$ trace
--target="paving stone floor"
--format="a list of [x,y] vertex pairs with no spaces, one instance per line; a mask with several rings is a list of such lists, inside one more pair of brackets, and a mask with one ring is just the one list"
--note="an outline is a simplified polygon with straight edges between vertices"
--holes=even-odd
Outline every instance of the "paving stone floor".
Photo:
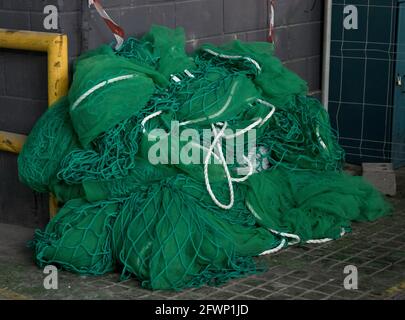
[[[110,274],[100,277],[87,277],[75,275],[64,271],[59,272],[59,288],[55,290],[46,290],[43,286],[44,273],[32,263],[32,253],[24,244],[31,238],[34,230],[10,225],[0,225],[0,299],[194,299],[359,299],[405,299],[405,168],[396,172],[398,184],[398,195],[390,199],[396,210],[392,216],[384,218],[372,223],[354,223],[352,233],[339,240],[319,245],[310,245],[291,247],[277,254],[258,258],[269,266],[267,273],[233,281],[221,287],[206,287],[179,292],[153,291],[142,289],[136,280],[118,281],[118,274]],[[345,290],[343,284],[345,276],[344,269],[348,264],[358,267],[358,290]]]

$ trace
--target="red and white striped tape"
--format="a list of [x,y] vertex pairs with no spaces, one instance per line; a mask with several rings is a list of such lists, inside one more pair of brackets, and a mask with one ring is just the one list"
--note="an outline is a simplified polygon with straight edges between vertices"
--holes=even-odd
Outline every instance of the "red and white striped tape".
[[269,6],[269,28],[268,41],[274,43],[274,38],[275,30],[274,32],[275,20],[275,13],[274,4],[274,0],[269,0],[268,4]]
[[[99,0],[87,0],[90,8],[92,4],[105,22],[113,34],[116,39],[117,43],[115,48],[117,49],[120,48],[124,40],[125,33],[123,29],[117,24],[111,18],[104,9]],[[274,0],[269,0],[269,28],[268,41],[274,43],[274,33],[275,19]]]
[[111,18],[104,9],[100,2],[100,0],[89,0],[88,2],[90,8],[93,4],[98,13],[102,18],[105,22],[113,34],[116,39],[117,43],[115,47],[115,49],[119,49],[123,43],[125,34],[124,30],[117,24]]

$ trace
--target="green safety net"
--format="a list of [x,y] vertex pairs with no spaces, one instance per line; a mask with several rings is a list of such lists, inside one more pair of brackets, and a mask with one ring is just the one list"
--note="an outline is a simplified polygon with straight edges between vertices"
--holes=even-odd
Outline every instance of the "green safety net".
[[367,221],[374,220],[388,213],[390,208],[385,204],[383,197],[372,187],[364,182],[361,177],[353,177],[343,173],[333,171],[318,173],[311,171],[293,171],[282,168],[265,171],[260,174],[254,175],[249,179],[248,184],[251,189],[246,198],[246,204],[251,210],[260,225],[269,229],[298,236],[303,243],[309,240],[323,238],[336,239],[340,238],[342,234],[350,230],[351,221]]
[[[129,64],[126,58],[117,56],[110,47],[103,46],[93,52],[85,54],[77,60],[71,88],[69,92],[70,112],[72,123],[83,147],[87,148],[90,143],[101,134],[111,128],[128,118],[128,114],[134,114],[140,111],[147,103],[154,91],[154,87],[153,80],[145,74],[139,71],[135,62]],[[111,105],[117,106],[111,109]],[[93,107],[97,105],[97,109]]]
[[77,136],[73,129],[69,114],[69,103],[67,97],[64,97],[59,100],[49,109],[44,114],[37,122],[31,131],[18,157],[18,167],[19,177],[21,181],[29,186],[34,190],[40,192],[44,192],[64,189],[66,193],[79,194],[81,191],[74,187],[73,189],[64,182],[56,180],[56,174],[60,168],[60,164],[64,157],[73,150],[79,147]]
[[83,199],[78,198],[68,201],[55,218],[50,221],[44,232],[36,231],[35,236],[36,245],[35,250],[36,259],[39,266],[46,266],[50,261],[61,266],[67,270],[83,273],[96,275],[100,275],[106,272],[114,270],[114,265],[112,245],[112,228],[118,213],[117,204],[113,201],[104,201],[101,203],[89,203]]
[[[98,275],[113,271],[120,271],[122,279],[137,278],[145,288],[179,290],[183,288],[222,284],[231,279],[263,271],[264,267],[256,257],[275,252],[290,245],[311,242],[323,242],[339,238],[350,231],[351,221],[370,221],[389,213],[391,208],[382,195],[360,177],[351,177],[343,173],[344,154],[330,125],[328,115],[318,100],[307,96],[306,82],[289,70],[273,55],[273,45],[268,43],[234,41],[222,46],[204,45],[190,55],[185,52],[184,30],[155,26],[141,39],[130,38],[116,51],[106,45],[82,55],[75,64],[73,81],[68,96],[60,100],[40,118],[30,135],[18,160],[20,180],[35,190],[54,193],[62,208],[43,231],[38,230],[32,243],[38,265],[53,264],[76,273]],[[228,144],[234,137],[239,151],[229,153]],[[255,145],[243,138],[251,133],[255,135]]]

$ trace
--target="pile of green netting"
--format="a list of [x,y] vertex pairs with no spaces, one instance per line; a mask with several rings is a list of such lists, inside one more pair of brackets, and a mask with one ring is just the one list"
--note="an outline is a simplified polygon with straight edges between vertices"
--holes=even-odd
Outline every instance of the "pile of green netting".
[[[176,289],[221,284],[230,279],[261,272],[264,268],[255,257],[277,251],[292,244],[317,243],[337,239],[350,230],[351,221],[371,221],[389,213],[390,207],[381,194],[359,177],[347,176],[342,170],[344,155],[330,126],[328,115],[318,100],[308,97],[306,83],[282,64],[273,54],[274,49],[271,43],[234,41],[222,46],[204,45],[191,54],[186,54],[184,30],[155,26],[141,39],[129,38],[118,51],[106,45],[84,54],[75,62],[73,80],[69,93],[43,115],[33,129],[18,159],[20,180],[36,191],[53,193],[62,207],[43,232],[38,230],[32,243],[35,250],[35,260],[39,266],[50,264],[81,274],[100,275],[108,272],[119,271],[123,280],[134,276],[147,289]],[[242,161],[224,162],[225,141],[246,135],[254,130],[256,138],[253,149],[244,139],[238,144],[244,154]],[[172,161],[188,143],[199,147],[201,161]],[[199,135],[190,142],[181,140],[178,148],[172,148],[170,142],[190,128]],[[157,142],[165,142],[171,147],[161,148],[156,156],[169,161],[150,161]],[[209,139],[203,139],[203,132],[212,132]],[[174,121],[178,123],[177,131],[171,129]],[[230,128],[234,134],[225,133]]]

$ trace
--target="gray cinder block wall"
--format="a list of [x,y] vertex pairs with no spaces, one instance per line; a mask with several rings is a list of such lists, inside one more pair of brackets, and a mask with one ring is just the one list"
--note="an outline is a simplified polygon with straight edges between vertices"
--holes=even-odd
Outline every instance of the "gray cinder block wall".
[[[124,28],[128,35],[138,36],[147,31],[152,23],[162,24],[171,27],[183,26],[187,35],[187,49],[191,51],[202,43],[208,42],[219,44],[235,39],[247,41],[266,41],[269,27],[269,9],[267,0],[122,0],[105,0],[105,5],[111,17]],[[308,81],[311,94],[319,95],[320,91],[323,17],[323,0],[275,0],[276,46],[276,55],[285,62],[286,66]],[[83,11],[82,19],[83,23],[82,44],[82,49],[93,48],[102,43],[111,41],[111,34],[94,9]]]
[[[187,47],[189,51],[205,42],[219,44],[235,39],[250,41],[266,41],[268,30],[268,0],[101,0],[111,17],[124,28],[128,36],[138,36],[146,32],[153,23],[174,27],[181,26],[185,28],[187,35]],[[28,134],[38,117],[47,109],[47,83],[46,54],[37,53],[0,49],[0,130],[5,130]],[[320,96],[323,0],[276,0],[276,54],[287,66],[308,81],[311,94]],[[102,43],[109,43],[113,41],[113,37],[94,9],[88,9],[87,0],[0,0],[0,28],[42,31],[46,31],[43,26],[44,17],[43,10],[46,5],[56,5],[59,13],[59,28],[51,32],[65,32],[69,38],[69,58],[71,62],[82,52],[95,47]],[[47,195],[36,194],[18,182],[16,160],[16,155],[0,151],[0,222],[32,226],[42,226],[47,222],[48,214]]]

